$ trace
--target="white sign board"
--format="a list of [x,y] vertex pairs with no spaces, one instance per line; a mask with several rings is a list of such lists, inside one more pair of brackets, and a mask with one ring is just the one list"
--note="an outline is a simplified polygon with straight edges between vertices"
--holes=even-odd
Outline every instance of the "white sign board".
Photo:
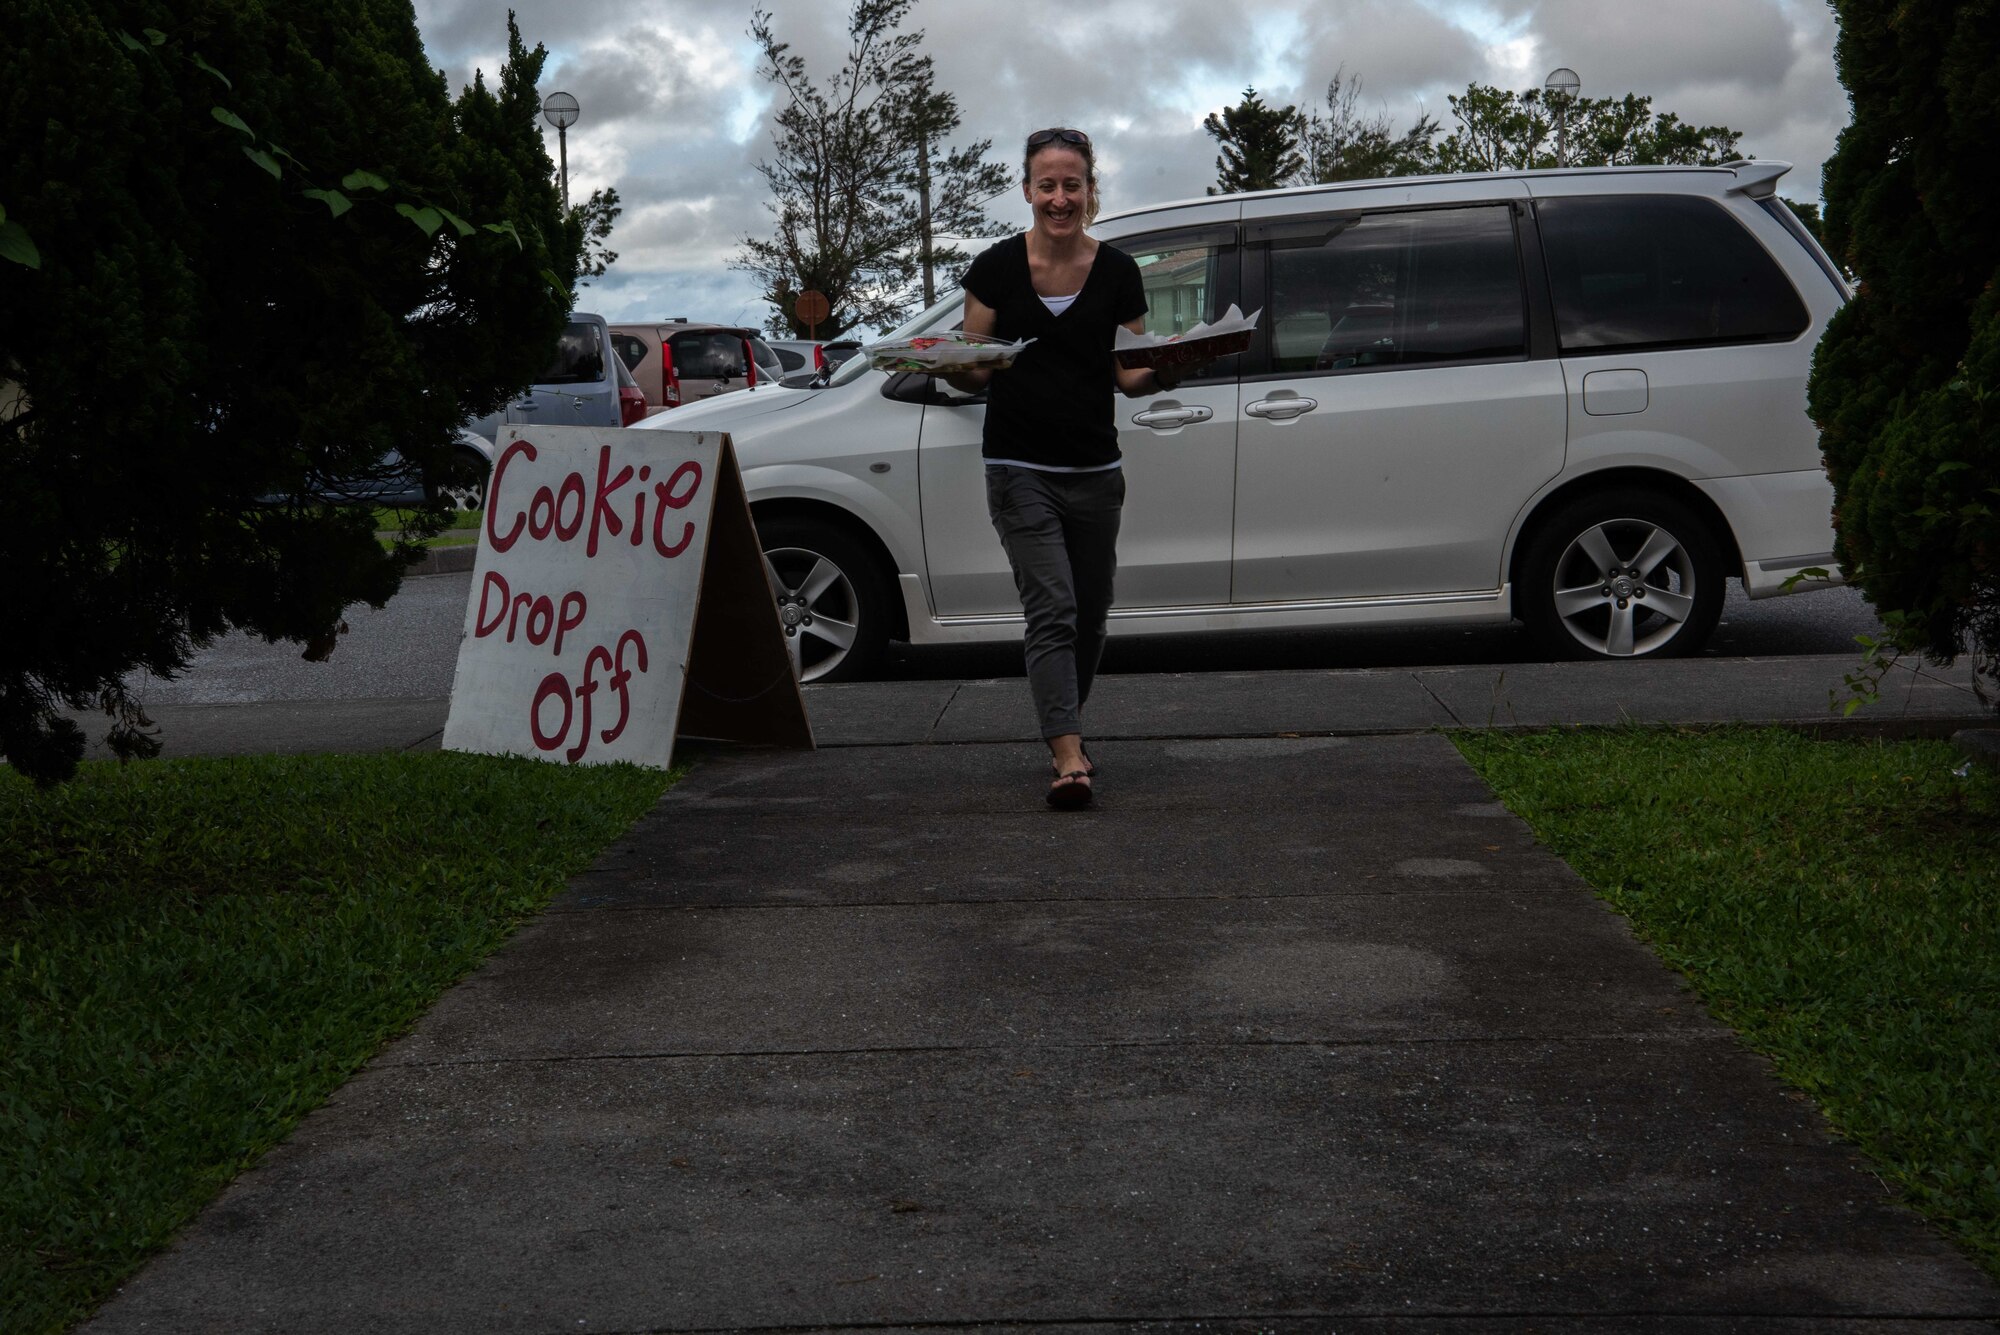
[[812,745],[728,437],[719,433],[517,426],[505,427],[496,449],[443,744],[447,749],[528,756],[569,763],[629,762],[666,767],[677,733],[808,746]]

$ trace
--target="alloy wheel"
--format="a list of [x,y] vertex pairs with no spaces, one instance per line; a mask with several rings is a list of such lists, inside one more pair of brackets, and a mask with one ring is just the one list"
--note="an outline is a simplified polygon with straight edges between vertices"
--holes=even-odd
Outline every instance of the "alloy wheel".
[[1573,539],[1555,563],[1552,589],[1554,609],[1565,631],[1589,652],[1613,658],[1656,653],[1680,634],[1697,611],[1698,587],[1695,558],[1686,545],[1665,527],[1645,520],[1620,518],[1594,524]]
[[859,626],[860,602],[852,580],[834,561],[822,554],[802,547],[777,547],[764,552],[765,571],[777,608],[795,674],[801,683],[814,681],[833,673],[855,648]]

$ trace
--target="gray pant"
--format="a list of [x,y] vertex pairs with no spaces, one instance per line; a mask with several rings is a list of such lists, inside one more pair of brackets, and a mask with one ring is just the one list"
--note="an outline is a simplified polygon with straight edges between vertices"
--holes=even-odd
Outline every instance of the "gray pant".
[[1003,466],[985,468],[989,514],[1009,558],[1026,619],[1024,643],[1027,674],[1045,738],[1081,732],[1080,711],[1089,694],[1103,648],[1116,568],[1116,544],[1125,490],[1123,470],[1066,474]]

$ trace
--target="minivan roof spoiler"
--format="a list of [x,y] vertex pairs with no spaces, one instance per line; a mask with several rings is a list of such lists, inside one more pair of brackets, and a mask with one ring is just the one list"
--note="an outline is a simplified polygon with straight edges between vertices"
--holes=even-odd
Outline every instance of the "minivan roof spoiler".
[[1743,195],[1756,201],[1775,196],[1778,180],[1792,169],[1792,163],[1780,161],[1740,159],[1721,165],[1734,171],[1737,178],[1736,183],[1729,187],[1726,193]]

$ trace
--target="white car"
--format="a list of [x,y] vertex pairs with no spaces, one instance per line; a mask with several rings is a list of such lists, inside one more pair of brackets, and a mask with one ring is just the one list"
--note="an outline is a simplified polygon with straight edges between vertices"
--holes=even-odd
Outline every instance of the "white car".
[[[1345,183],[1186,201],[1105,217],[1092,230],[1136,258],[1147,286],[1149,331],[1176,334],[1234,304],[1263,314],[1250,350],[1202,366],[1175,391],[1118,404],[1127,481],[1113,634],[1523,619],[1551,656],[1612,658],[1695,653],[1715,626],[1730,576],[1754,599],[1835,582],[1830,489],[1804,399],[1812,348],[1849,288],[1774,191],[1787,163],[1739,162],[1727,166],[1579,169]],[[640,426],[728,431],[734,443],[801,679],[863,676],[889,639],[926,644],[1016,639],[1023,625],[1008,564],[984,511],[980,402],[920,374],[883,375],[858,356],[837,369],[825,387],[731,396],[647,420]],[[897,333],[956,327],[962,296],[954,293]]]

